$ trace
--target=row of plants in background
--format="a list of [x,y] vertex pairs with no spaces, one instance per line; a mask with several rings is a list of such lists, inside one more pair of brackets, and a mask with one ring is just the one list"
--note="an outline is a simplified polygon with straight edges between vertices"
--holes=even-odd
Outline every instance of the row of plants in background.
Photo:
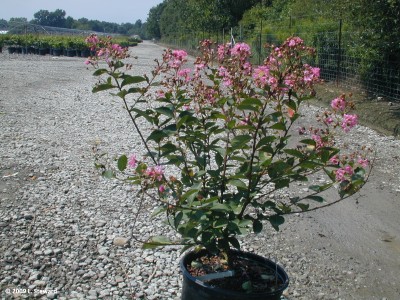
[[[88,57],[91,53],[85,42],[84,38],[80,36],[46,36],[32,35],[4,35],[0,36],[0,46],[1,50],[5,46],[10,54],[35,54],[44,55],[49,54],[54,56],[58,56],[62,55],[71,57],[76,56]],[[141,41],[137,39],[129,37],[119,37],[114,39],[120,44],[125,46],[123,47],[130,47],[135,46]]]

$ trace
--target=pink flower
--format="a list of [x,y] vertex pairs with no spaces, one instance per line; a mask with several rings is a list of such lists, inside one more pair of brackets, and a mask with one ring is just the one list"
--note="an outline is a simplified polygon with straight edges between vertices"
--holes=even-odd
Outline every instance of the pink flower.
[[135,155],[133,153],[129,158],[128,162],[128,166],[132,168],[135,168],[137,164],[137,159]]
[[218,59],[221,60],[223,60],[225,56],[225,45],[219,45],[217,51],[218,55]]
[[364,168],[365,168],[369,165],[369,161],[368,159],[364,159],[360,157],[358,160],[358,164],[359,164]]
[[289,38],[286,42],[289,47],[294,47],[298,45],[302,45],[303,44],[303,40],[301,38],[297,37],[292,37],[294,38]]
[[315,134],[311,136],[313,137],[312,138],[316,143],[316,149],[318,149],[324,146],[324,143],[321,137],[321,136]]
[[336,177],[335,175],[336,182],[337,181],[341,182],[345,180],[345,170],[341,168],[335,171],[335,173]]
[[243,71],[246,76],[252,75],[251,74],[252,70],[252,66],[251,63],[247,62],[245,62],[243,66]]
[[163,167],[158,165],[159,166],[152,167],[148,167],[145,172],[144,174],[149,177],[155,180],[160,181],[162,180],[164,172]]
[[165,98],[165,92],[161,90],[158,90],[157,93],[157,98]]
[[342,97],[338,98],[335,98],[331,103],[331,107],[336,111],[344,111],[346,107],[346,103],[344,98]]
[[332,157],[329,161],[330,163],[334,165],[338,165],[340,161],[339,160],[338,156],[336,155]]
[[186,59],[188,55],[186,51],[184,50],[174,50],[173,52],[172,50],[172,55],[177,59],[182,61]]
[[249,117],[247,116],[245,119],[240,121],[239,124],[242,125],[248,125],[249,121]]
[[166,189],[164,185],[160,185],[158,189],[160,193],[164,193]]
[[190,81],[189,73],[191,72],[191,69],[183,69],[178,71],[178,76],[181,77],[185,78],[186,83],[187,82]]
[[344,167],[344,170],[346,174],[351,175],[354,173],[353,168],[350,166],[348,165]]
[[356,115],[344,114],[341,126],[345,132],[349,132],[351,128],[352,128],[357,125],[358,121],[358,116]]
[[244,43],[237,43],[231,50],[231,55],[234,56],[245,58],[246,58],[251,55],[250,47],[248,44]]
[[320,69],[318,68],[314,68],[308,65],[305,65],[304,76],[303,80],[307,83],[310,82],[317,81],[319,78],[320,73]]

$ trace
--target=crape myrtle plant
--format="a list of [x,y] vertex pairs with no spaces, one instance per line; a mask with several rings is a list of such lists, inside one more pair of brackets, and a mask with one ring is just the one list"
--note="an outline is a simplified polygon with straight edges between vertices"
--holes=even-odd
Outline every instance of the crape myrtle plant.
[[[229,248],[241,248],[237,236],[251,232],[260,233],[267,223],[277,230],[285,221],[285,215],[314,210],[332,205],[347,198],[360,190],[367,180],[370,168],[367,149],[351,150],[337,140],[337,136],[348,133],[357,123],[357,116],[351,113],[352,103],[343,95],[333,100],[330,108],[316,116],[315,126],[306,128],[296,125],[303,116],[300,109],[314,94],[313,86],[320,82],[318,69],[304,62],[314,54],[314,49],[307,47],[299,37],[288,38],[280,47],[270,46],[270,54],[261,66],[253,66],[249,61],[252,49],[245,43],[216,45],[207,40],[200,43],[200,54],[189,69],[188,54],[183,50],[165,50],[161,60],[156,60],[152,75],[136,76],[130,74],[132,66],[124,61],[129,55],[128,50],[112,43],[111,39],[92,35],[85,40],[96,54],[85,62],[96,67],[94,75],[100,77],[92,92],[111,91],[112,96],[119,97],[145,149],[145,153],[134,153],[120,156],[111,164],[97,164],[106,177],[119,178],[138,186],[143,196],[156,194],[154,215],[164,213],[166,221],[180,236],[179,241],[156,235],[144,242],[144,248],[180,244],[187,248],[205,248],[212,253],[221,253],[229,260]],[[309,182],[308,194],[279,200],[269,196],[279,190],[289,188],[299,182]],[[312,179],[319,174],[325,174],[327,180],[322,184],[312,184]],[[324,192],[331,188],[337,190],[337,197],[325,199]],[[140,117],[147,125],[141,129]]]

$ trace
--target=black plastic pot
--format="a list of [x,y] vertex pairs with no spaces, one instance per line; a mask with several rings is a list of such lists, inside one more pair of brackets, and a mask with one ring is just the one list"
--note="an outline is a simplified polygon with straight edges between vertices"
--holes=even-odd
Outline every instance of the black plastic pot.
[[234,251],[240,254],[240,257],[256,262],[272,270],[276,271],[276,275],[283,284],[278,287],[277,289],[272,292],[255,293],[247,293],[228,290],[211,286],[204,282],[199,280],[191,275],[186,268],[186,265],[190,264],[196,258],[201,257],[207,254],[206,249],[198,252],[189,252],[180,260],[180,267],[183,274],[182,296],[181,300],[262,300],[279,300],[283,292],[287,287],[289,283],[289,279],[287,273],[279,265],[268,259],[252,253],[238,251]]
[[61,56],[63,52],[62,49],[58,48],[53,48],[52,51],[52,55],[55,56]]

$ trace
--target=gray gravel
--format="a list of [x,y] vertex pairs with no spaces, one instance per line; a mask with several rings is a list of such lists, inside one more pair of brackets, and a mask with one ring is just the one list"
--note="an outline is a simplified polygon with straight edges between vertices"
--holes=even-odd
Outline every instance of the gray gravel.
[[[133,220],[139,201],[131,187],[100,177],[94,167],[94,150],[115,154],[136,152],[141,147],[130,126],[120,103],[106,93],[92,94],[91,89],[95,80],[80,58],[22,55],[10,55],[3,52],[0,56],[0,265],[0,294],[3,299],[23,298],[30,299],[180,299],[181,281],[178,266],[181,248],[173,247],[155,251],[143,250],[135,238],[144,239],[153,233],[165,233],[165,226],[159,219],[150,220],[146,214],[140,214],[135,224]],[[365,192],[355,201],[322,212],[293,216],[279,233],[269,231],[261,235],[251,235],[244,240],[244,249],[276,259],[289,273],[291,283],[285,294],[286,299],[398,299],[400,295],[400,249],[397,214],[399,210],[400,186],[400,144],[398,140],[380,135],[360,125],[348,139],[367,144],[379,150],[374,174]],[[163,48],[145,42],[132,50],[140,59],[132,62],[138,75],[150,72],[154,58],[160,57]],[[145,199],[144,212],[154,209],[154,199]],[[316,109],[311,107],[307,113],[314,113]]]

